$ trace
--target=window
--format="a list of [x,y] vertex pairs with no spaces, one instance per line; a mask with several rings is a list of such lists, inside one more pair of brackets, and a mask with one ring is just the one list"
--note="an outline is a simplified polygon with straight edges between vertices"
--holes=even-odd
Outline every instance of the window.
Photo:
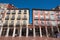
[[33,22],[35,23],[33,24],[38,25],[38,21],[37,20]]
[[24,17],[25,19],[27,15],[24,15]]
[[33,36],[33,28],[29,28],[28,31],[28,36]]
[[18,30],[17,28],[15,31],[15,37],[19,36],[20,32],[19,28]]
[[1,27],[3,22],[1,20],[0,23],[0,27]]
[[57,26],[56,21],[51,21],[52,26],[56,26],[56,24]]
[[12,13],[13,14],[15,14],[16,13],[14,9]]
[[27,12],[27,10],[24,10],[24,14],[28,13]]
[[3,28],[2,33],[1,37],[2,36],[5,36],[7,32],[7,28]]
[[11,21],[12,20],[16,19],[15,18],[15,15],[12,15]]
[[20,20],[21,16],[20,18],[20,15],[18,15],[17,20]]
[[2,19],[2,15],[0,13],[0,21]]
[[8,22],[7,19],[3,25],[3,27],[7,27],[8,26]]
[[49,20],[49,16],[47,15],[45,16],[46,20]]
[[41,28],[42,34],[43,38],[45,36],[46,38],[46,30],[44,26]]
[[17,21],[16,26],[16,27],[20,27],[20,21]]
[[48,14],[48,11],[45,11],[45,14]]
[[48,21],[46,21],[46,25],[49,26],[50,26],[50,22]]
[[19,10],[18,14],[21,14],[21,10]]
[[54,15],[55,13],[52,11],[50,11],[50,15]]
[[35,16],[34,19],[38,19],[38,16]]
[[38,26],[36,29],[35,27],[35,30],[36,36],[40,36],[40,30]]
[[14,21],[11,21],[9,27],[14,27]]
[[40,17],[40,20],[44,20],[44,16],[42,14]]
[[24,19],[23,24],[26,24],[26,20],[25,21]]
[[60,19],[60,15],[58,13],[57,17],[59,21]]
[[48,36],[50,37],[54,36],[52,35],[52,31],[50,25],[48,28],[47,26]]
[[26,36],[26,28],[22,28],[22,36]]
[[10,28],[9,31],[8,35],[11,36],[13,35],[13,29]]
[[53,20],[55,20],[55,16],[54,15],[50,15],[50,19]]
[[10,10],[8,10],[7,14],[10,14]]
[[9,15],[7,15],[5,19],[5,20],[9,20]]
[[41,26],[45,26],[45,22],[43,21],[41,21]]
[[34,15],[38,15],[38,11],[33,12],[36,14]]
[[40,11],[40,14],[43,14],[43,11]]

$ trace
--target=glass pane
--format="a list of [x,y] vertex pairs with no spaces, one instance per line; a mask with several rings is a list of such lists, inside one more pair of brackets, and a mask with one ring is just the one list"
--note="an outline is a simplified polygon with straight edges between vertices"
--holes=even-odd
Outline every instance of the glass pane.
[[33,36],[33,28],[29,28],[28,31],[28,36]]

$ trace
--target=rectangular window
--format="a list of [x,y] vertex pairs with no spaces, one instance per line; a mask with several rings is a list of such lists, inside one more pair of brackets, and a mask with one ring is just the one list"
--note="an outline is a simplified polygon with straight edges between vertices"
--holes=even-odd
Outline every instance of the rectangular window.
[[46,30],[44,25],[41,29],[42,31],[42,36],[44,37],[45,36],[46,38]]
[[51,21],[52,26],[57,26],[57,25],[56,21]]
[[0,13],[0,21],[2,19],[2,15]]
[[6,20],[3,25],[3,27],[8,27],[8,21]]
[[18,30],[17,28],[15,31],[15,37],[19,36],[20,32],[19,28]]
[[54,15],[50,15],[50,20],[55,20],[55,16]]
[[10,10],[8,10],[7,14],[10,14]]
[[40,11],[40,15],[44,14],[43,13],[43,11]]
[[49,20],[49,15],[46,15],[45,18],[47,20]]
[[33,36],[33,28],[29,28],[28,31],[28,36]]
[[22,28],[22,36],[26,36],[26,28]]
[[12,14],[16,14],[15,10],[13,10]]
[[41,26],[45,26],[45,21],[41,21]]
[[9,27],[14,27],[14,21],[11,21],[9,25]]
[[10,28],[9,31],[8,35],[11,36],[13,35],[13,29]]
[[52,26],[51,25],[49,21],[46,21],[46,25],[48,26]]
[[25,21],[24,19],[23,24],[26,25],[26,20]]
[[40,31],[39,27],[36,27],[35,30],[36,36],[40,36]]
[[20,27],[20,21],[17,21],[16,26],[16,27]]
[[40,20],[44,20],[44,16],[42,15],[40,15]]
[[11,21],[12,20],[16,19],[15,18],[15,15],[12,15]]
[[54,15],[55,13],[52,11],[50,11],[50,15]]
[[2,36],[5,36],[7,32],[7,28],[3,28],[2,33],[1,37]]
[[24,10],[24,14],[27,14],[27,10]]
[[5,18],[5,20],[9,20],[9,16],[8,14]]
[[20,20],[21,17],[22,16],[18,15],[17,20]]
[[34,21],[34,24],[37,25],[38,25],[38,20]]
[[21,14],[21,10],[19,10],[18,14]]

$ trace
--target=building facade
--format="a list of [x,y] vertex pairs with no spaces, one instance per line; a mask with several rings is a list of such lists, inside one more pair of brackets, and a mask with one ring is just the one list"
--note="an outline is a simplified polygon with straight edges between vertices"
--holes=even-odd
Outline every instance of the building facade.
[[60,31],[60,11],[58,10],[52,10],[40,9],[33,9],[33,24],[34,30],[35,34],[34,32],[34,37],[38,36],[42,37],[46,36],[47,37],[55,37],[55,33]]
[[[8,7],[10,6],[10,8],[8,8],[6,7],[6,9],[0,8],[3,9],[0,13],[0,36],[5,36],[5,37],[12,36],[12,37],[19,36],[20,38],[21,36],[25,36],[28,37],[28,25],[29,25],[29,9],[26,9],[25,8],[23,9],[23,8],[20,9],[20,8],[19,9],[11,7],[9,4]],[[25,29],[25,32],[24,29]],[[2,4],[3,5],[3,4]],[[3,7],[3,6],[2,7]],[[2,12],[3,12],[3,13]]]

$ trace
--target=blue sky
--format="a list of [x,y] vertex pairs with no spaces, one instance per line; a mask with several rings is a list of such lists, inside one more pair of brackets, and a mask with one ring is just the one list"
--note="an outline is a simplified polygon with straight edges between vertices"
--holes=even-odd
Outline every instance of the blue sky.
[[30,23],[32,23],[32,8],[37,8],[42,9],[46,8],[47,9],[55,8],[56,6],[60,5],[60,0],[0,0],[0,3],[8,3],[12,4],[18,8],[29,8],[30,10]]

